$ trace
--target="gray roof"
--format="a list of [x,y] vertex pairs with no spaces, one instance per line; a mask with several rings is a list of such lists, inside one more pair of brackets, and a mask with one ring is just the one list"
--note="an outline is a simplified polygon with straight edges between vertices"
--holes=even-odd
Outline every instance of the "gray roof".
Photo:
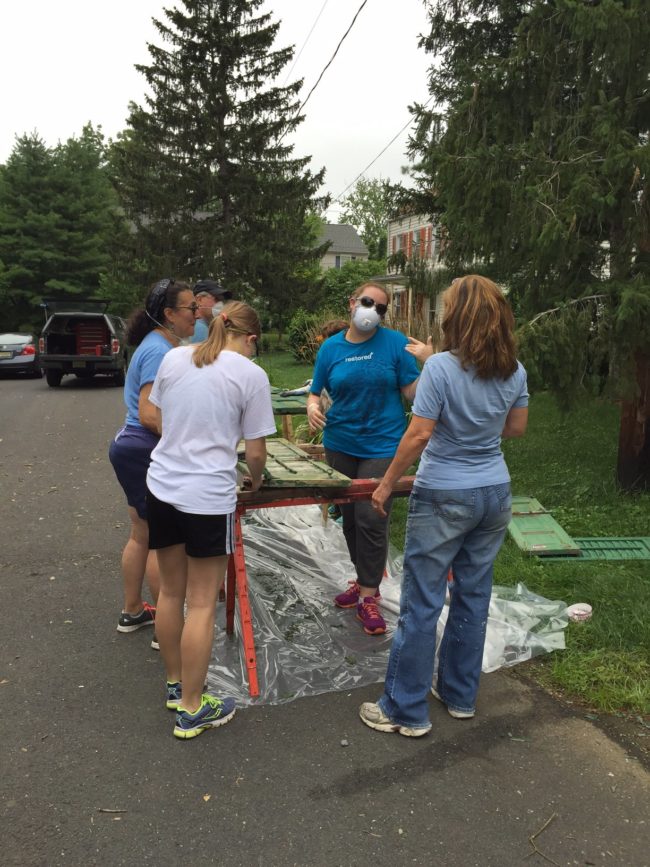
[[327,251],[329,253],[345,253],[355,255],[368,255],[368,249],[359,236],[356,230],[353,226],[346,224],[325,224],[321,231],[317,244],[318,247],[330,240],[331,244]]

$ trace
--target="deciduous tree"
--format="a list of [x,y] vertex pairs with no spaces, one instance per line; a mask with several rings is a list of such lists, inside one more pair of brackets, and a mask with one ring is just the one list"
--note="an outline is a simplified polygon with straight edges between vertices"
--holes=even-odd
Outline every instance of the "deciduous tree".
[[357,181],[352,190],[341,202],[340,222],[350,224],[356,228],[369,251],[369,258],[377,260],[385,258],[387,250],[387,225],[392,203],[392,189],[389,180],[362,178]]

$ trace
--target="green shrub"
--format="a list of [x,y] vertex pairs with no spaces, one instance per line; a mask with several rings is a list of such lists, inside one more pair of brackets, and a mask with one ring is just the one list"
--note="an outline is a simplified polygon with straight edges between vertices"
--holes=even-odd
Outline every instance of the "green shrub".
[[295,359],[302,362],[313,364],[319,348],[323,340],[321,332],[324,324],[337,317],[331,310],[322,310],[315,313],[311,313],[302,308],[298,308],[291,319],[287,331],[287,343],[290,351]]

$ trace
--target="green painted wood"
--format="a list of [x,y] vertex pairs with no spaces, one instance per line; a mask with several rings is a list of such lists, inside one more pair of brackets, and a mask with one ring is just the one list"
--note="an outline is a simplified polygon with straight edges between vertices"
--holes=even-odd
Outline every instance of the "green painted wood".
[[512,505],[513,516],[508,528],[511,536],[520,549],[529,554],[540,556],[549,556],[559,554],[566,556],[579,556],[581,550],[574,540],[569,536],[546,509],[535,498],[518,496],[513,498]]
[[[600,538],[577,538],[573,539],[580,549],[579,561],[590,561],[641,560],[650,560],[650,537],[610,538],[606,537]],[[555,561],[560,561],[568,559],[565,555],[554,555],[546,558]]]
[[[350,478],[334,470],[324,462],[315,460],[294,444],[280,437],[266,440],[267,461],[264,473],[264,487],[290,487],[294,488],[305,487],[347,487],[351,482]],[[243,474],[247,474],[248,470],[244,461],[239,461],[238,468]]]
[[275,387],[271,387],[271,399],[274,414],[281,415],[294,415],[299,414],[306,415],[307,394],[301,395],[281,396],[282,389]]

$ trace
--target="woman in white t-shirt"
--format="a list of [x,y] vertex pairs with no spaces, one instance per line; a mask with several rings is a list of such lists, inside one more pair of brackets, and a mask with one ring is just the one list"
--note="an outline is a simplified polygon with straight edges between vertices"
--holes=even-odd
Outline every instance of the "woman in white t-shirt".
[[235,711],[235,700],[202,694],[212,649],[216,603],[225,575],[228,557],[233,551],[234,514],[236,506],[237,443],[244,438],[251,490],[259,489],[266,460],[265,436],[276,433],[267,374],[252,361],[261,332],[258,316],[250,306],[232,300],[212,322],[206,342],[170,350],[162,362],[149,397],[160,413],[162,438],[154,450],[147,476],[147,504],[149,519],[149,546],[157,551],[161,582],[156,621],[158,638],[167,674],[167,708],[176,711],[175,737],[192,738],[231,719]]

